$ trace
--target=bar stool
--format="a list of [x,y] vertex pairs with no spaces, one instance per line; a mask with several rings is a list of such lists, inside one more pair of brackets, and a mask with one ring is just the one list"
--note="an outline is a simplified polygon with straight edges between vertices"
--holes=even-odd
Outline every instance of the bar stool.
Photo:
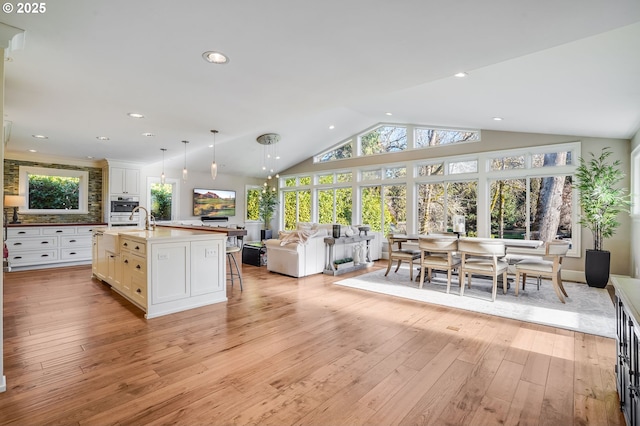
[[[226,246],[226,251],[227,259],[229,264],[229,268],[228,275],[230,276],[232,287],[234,282],[234,275],[237,276],[240,282],[241,291],[243,290],[242,277],[236,260],[234,254],[240,252],[241,248],[238,246],[232,245],[234,246]],[[231,262],[235,265],[236,272],[234,273]]]

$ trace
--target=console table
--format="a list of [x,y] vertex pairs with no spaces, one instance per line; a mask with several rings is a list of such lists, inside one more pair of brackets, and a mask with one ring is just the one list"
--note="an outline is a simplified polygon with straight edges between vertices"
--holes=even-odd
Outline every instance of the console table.
[[[324,274],[333,275],[340,275],[344,273],[362,269],[373,265],[370,259],[370,241],[374,239],[376,235],[353,235],[355,236],[334,238],[335,237],[325,237],[324,240],[326,250],[325,257],[327,259],[327,263],[323,272]],[[363,240],[366,244],[366,247],[364,257],[361,262],[352,266],[340,269],[336,268],[334,263],[335,259],[334,246],[337,244],[351,244],[363,242]]]

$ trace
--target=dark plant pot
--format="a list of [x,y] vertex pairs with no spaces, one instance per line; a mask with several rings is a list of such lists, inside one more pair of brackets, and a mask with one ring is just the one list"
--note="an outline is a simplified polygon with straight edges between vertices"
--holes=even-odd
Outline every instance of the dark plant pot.
[[585,267],[585,273],[587,284],[591,287],[604,288],[607,284],[609,280],[610,270],[610,251],[601,250],[586,250]]
[[261,241],[267,240],[268,239],[272,239],[272,230],[261,230]]

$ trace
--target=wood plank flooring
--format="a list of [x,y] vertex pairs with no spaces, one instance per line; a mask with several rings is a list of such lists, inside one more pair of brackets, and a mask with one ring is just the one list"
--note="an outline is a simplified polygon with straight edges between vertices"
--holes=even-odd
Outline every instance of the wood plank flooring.
[[[301,425],[416,424],[459,425],[624,425],[614,382],[615,340],[381,295],[332,285],[342,277],[319,275],[297,279],[269,273],[266,269],[242,264],[245,291],[227,286],[229,302],[145,321],[141,312],[90,275],[90,266],[7,273],[4,279],[4,354],[8,391],[0,394],[0,425],[168,425],[250,424]],[[379,262],[373,268],[387,266]]]

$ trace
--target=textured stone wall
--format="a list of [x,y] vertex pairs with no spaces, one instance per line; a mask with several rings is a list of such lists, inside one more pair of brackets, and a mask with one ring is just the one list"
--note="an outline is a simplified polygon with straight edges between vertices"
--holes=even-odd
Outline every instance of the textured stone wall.
[[[88,192],[88,214],[19,214],[19,220],[23,223],[95,223],[103,221],[103,202],[102,191],[103,185],[102,168],[96,167],[85,167],[52,163],[23,161],[6,159],[4,161],[4,195],[17,195],[19,191],[19,166],[25,166],[51,168],[70,170],[86,171],[89,173]],[[5,209],[11,218],[12,213],[12,209]]]

